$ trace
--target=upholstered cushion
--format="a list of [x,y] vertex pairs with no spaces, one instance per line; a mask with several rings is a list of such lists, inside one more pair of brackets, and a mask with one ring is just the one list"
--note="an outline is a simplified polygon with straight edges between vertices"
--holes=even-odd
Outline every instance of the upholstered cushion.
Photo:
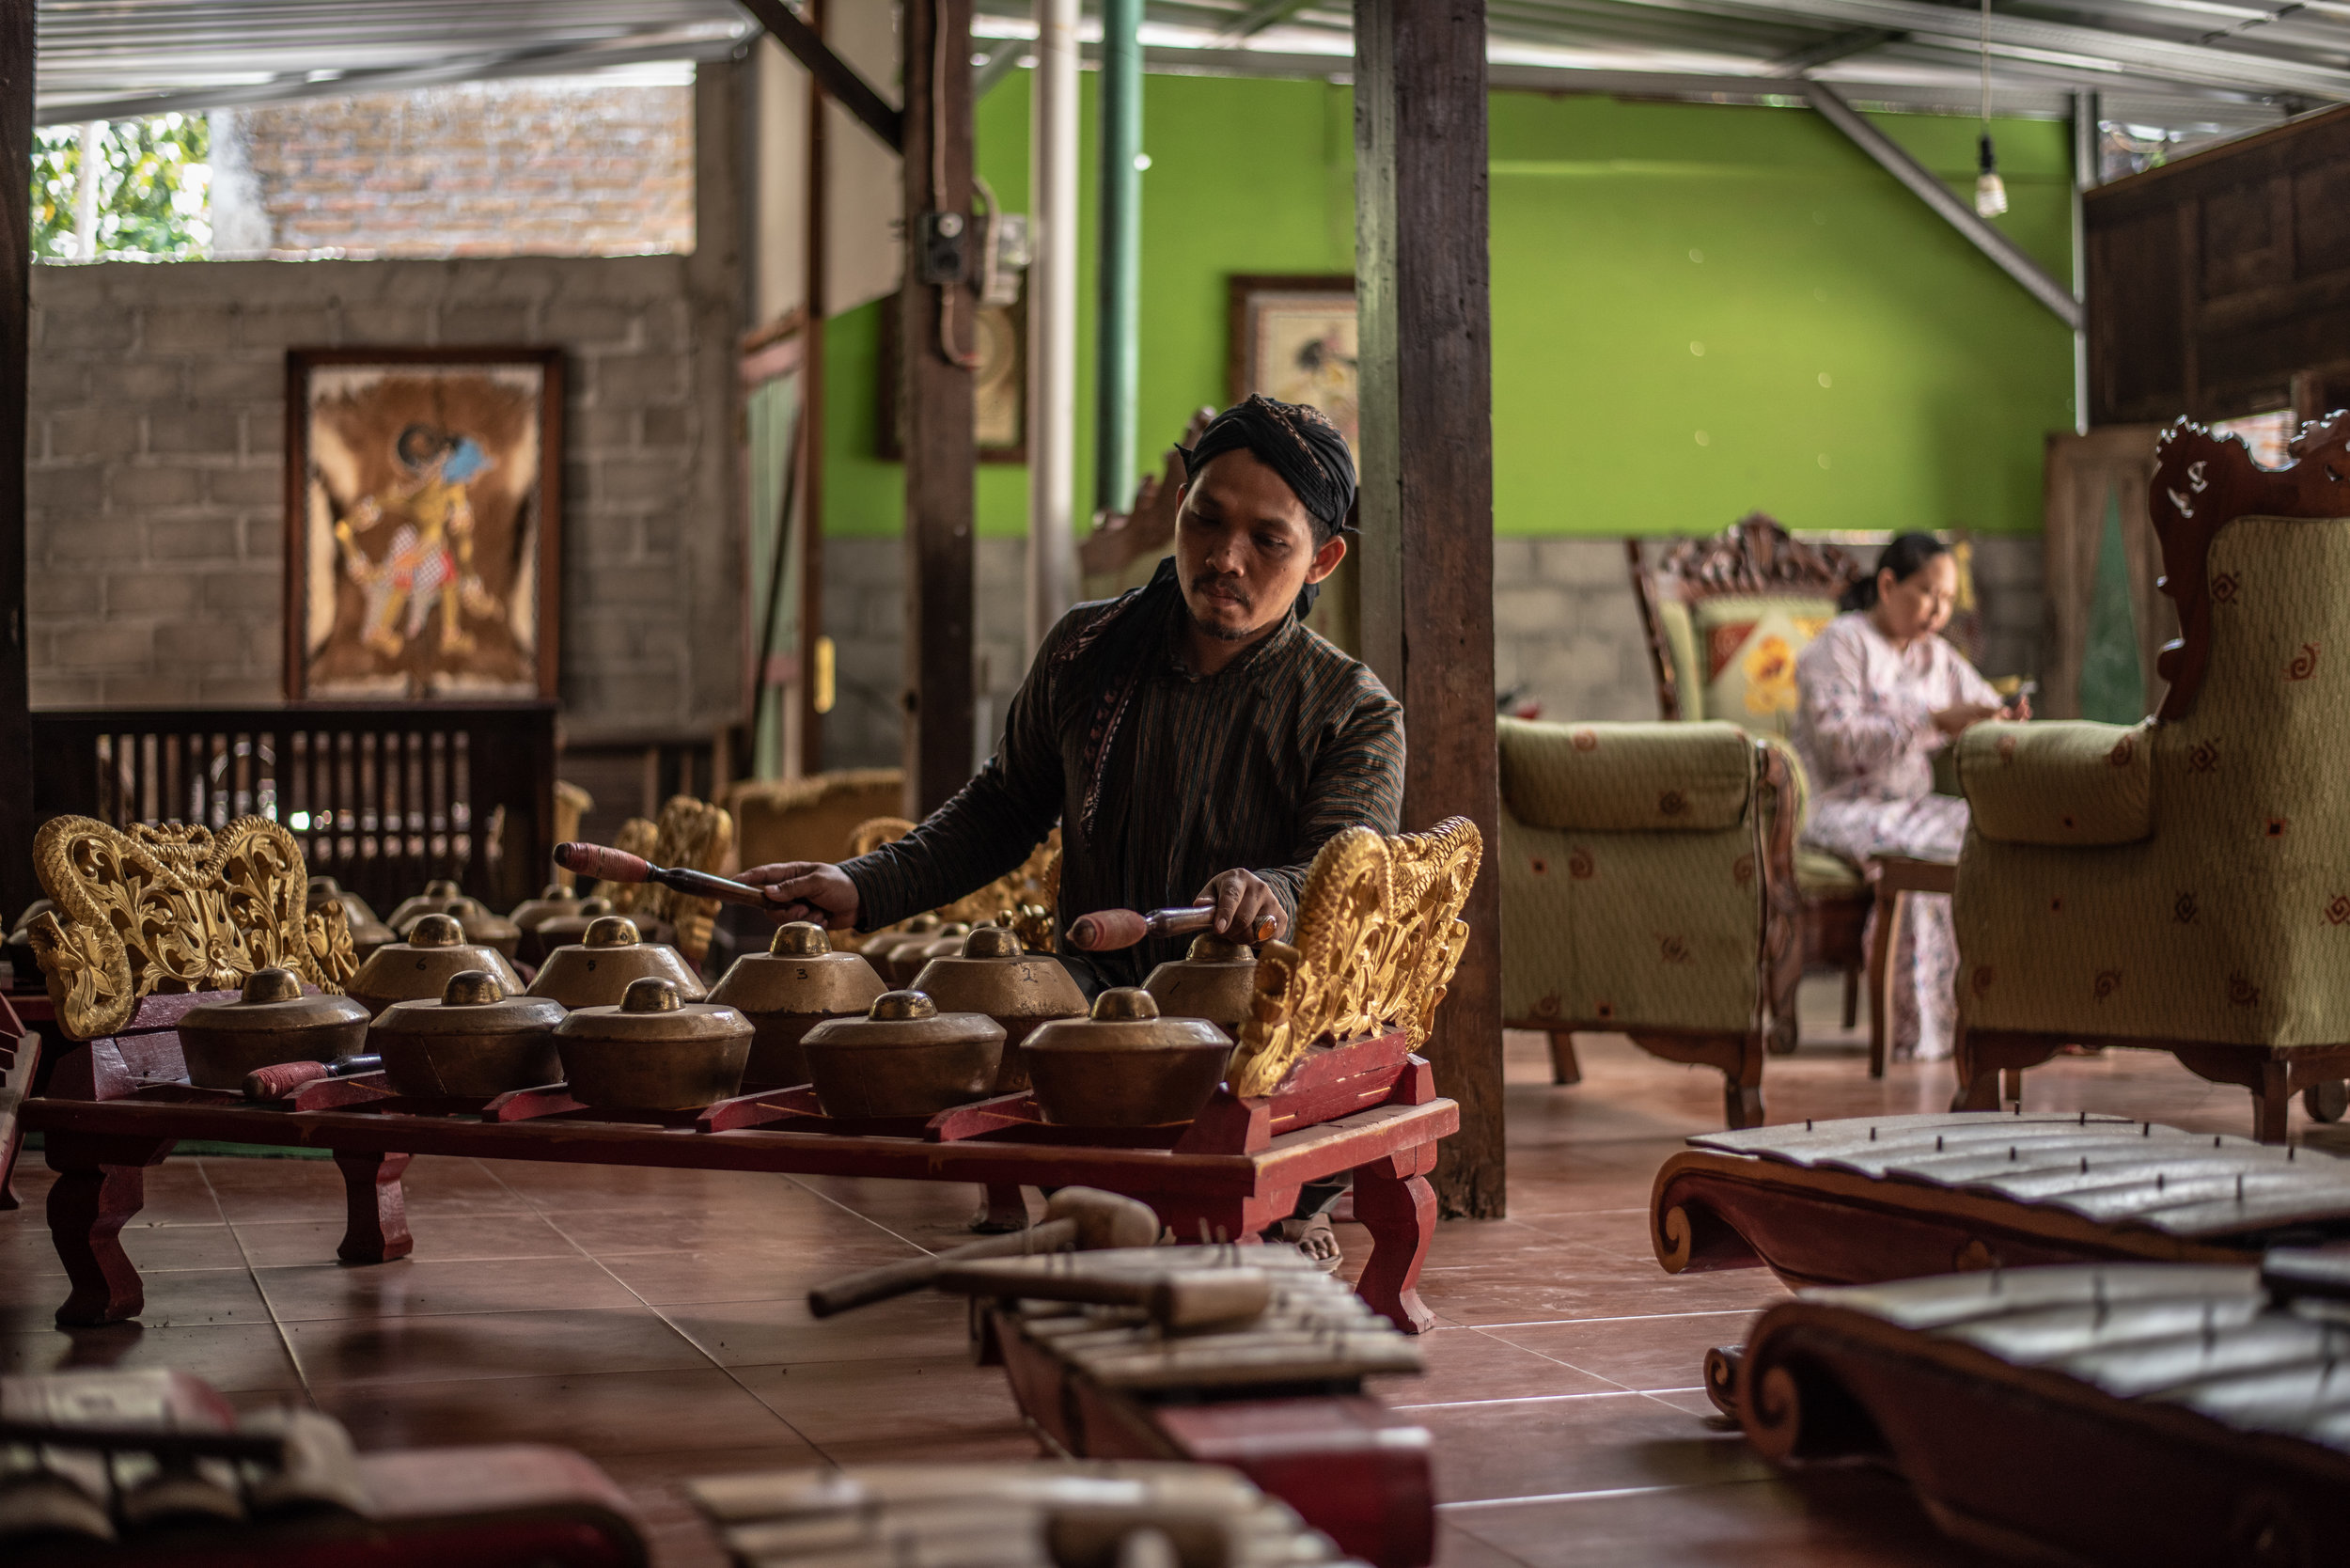
[[1756,732],[1790,734],[1799,699],[1794,672],[1798,654],[1838,611],[1828,599],[1727,596],[1701,600],[1695,608],[1696,645],[1706,681],[1704,716],[1734,723]]
[[1957,750],[1959,778],[1969,804],[1973,827],[1984,839],[2004,842],[2052,845],[2113,845],[2138,841],[2152,832],[2153,743],[2148,728],[2070,721],[2032,723],[1984,723],[1962,735]]
[[1747,816],[1758,766],[1752,740],[1727,723],[1558,724],[1504,719],[1498,725],[1501,795],[1506,810],[1522,823],[1538,827],[1592,832],[1719,831],[1735,825]]
[[1698,656],[1694,624],[1687,605],[1677,600],[1663,600],[1658,605],[1658,618],[1675,682],[1679,707],[1678,717],[1684,721],[1701,720],[1710,716],[1704,708],[1705,696]]
[[1679,1028],[1740,1033],[1753,1027],[1760,1008],[1762,913],[1758,832],[1751,821],[1716,832],[1594,832],[1529,826],[1504,808],[1500,828],[1503,1017],[1523,1026]]

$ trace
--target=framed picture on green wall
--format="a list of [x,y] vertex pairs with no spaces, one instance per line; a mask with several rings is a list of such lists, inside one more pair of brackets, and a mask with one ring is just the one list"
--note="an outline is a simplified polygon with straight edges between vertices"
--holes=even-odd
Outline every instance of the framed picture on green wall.
[[[970,349],[979,358],[974,377],[974,409],[977,458],[981,463],[1026,463],[1026,456],[1025,421],[1027,383],[1026,351],[1026,280],[1023,276],[1018,298],[1010,306],[982,306],[975,311],[957,311],[958,329],[971,335]],[[900,312],[896,299],[885,300],[882,313],[879,442],[878,456],[885,462],[903,462],[903,433],[900,394],[903,367],[900,352]]]
[[1358,444],[1359,380],[1355,278],[1350,274],[1233,274],[1228,280],[1228,401],[1236,403],[1253,393],[1312,406],[1332,420],[1354,448]]

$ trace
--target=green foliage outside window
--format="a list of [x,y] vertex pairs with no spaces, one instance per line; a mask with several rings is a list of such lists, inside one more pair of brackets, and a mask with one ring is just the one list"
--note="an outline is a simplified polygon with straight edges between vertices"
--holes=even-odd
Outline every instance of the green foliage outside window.
[[[153,118],[108,123],[98,142],[95,254],[200,259],[209,254],[212,241],[209,208],[209,121],[202,116],[186,117],[174,113]],[[82,128],[75,124],[36,129],[31,175],[33,253],[36,258],[81,259],[76,207],[82,170]]]

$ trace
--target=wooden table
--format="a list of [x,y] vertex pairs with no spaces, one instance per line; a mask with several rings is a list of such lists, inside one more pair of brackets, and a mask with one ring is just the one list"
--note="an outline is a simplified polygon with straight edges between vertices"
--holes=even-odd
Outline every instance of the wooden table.
[[1874,889],[1874,920],[1869,967],[1870,994],[1870,1077],[1883,1078],[1888,1059],[1891,1005],[1891,956],[1895,931],[1901,913],[1902,895],[1914,892],[1954,894],[1957,869],[1954,863],[1886,855],[1872,860],[1868,873]]
[[1415,1288],[1436,1219],[1430,1183],[1438,1140],[1459,1127],[1458,1105],[1435,1095],[1432,1071],[1399,1032],[1310,1052],[1274,1097],[1237,1099],[1222,1089],[1190,1125],[1111,1135],[1042,1124],[1025,1093],[958,1107],[923,1122],[850,1124],[822,1118],[806,1089],[754,1095],[672,1116],[629,1119],[575,1105],[557,1085],[478,1103],[400,1100],[364,1077],[313,1083],[290,1101],[264,1105],[187,1085],[175,1026],[182,1014],[218,994],[147,997],[124,1035],[66,1045],[41,1095],[22,1102],[22,1125],[43,1132],[53,1184],[46,1216],[72,1291],[55,1315],[60,1325],[95,1325],[138,1316],[144,1291],[118,1232],[143,1204],[143,1173],[185,1138],[330,1150],[346,1182],[348,1227],[337,1256],[353,1264],[392,1261],[411,1250],[400,1177],[413,1154],[1026,1185],[1096,1185],[1148,1202],[1180,1240],[1249,1241],[1292,1210],[1303,1184],[1353,1172],[1355,1216],[1371,1231],[1372,1249],[1357,1288],[1367,1303],[1408,1333],[1434,1326]]

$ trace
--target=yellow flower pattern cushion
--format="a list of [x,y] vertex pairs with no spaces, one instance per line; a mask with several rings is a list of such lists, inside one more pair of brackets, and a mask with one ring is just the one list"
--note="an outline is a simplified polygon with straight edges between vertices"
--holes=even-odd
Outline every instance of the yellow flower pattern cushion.
[[1794,669],[1800,653],[1837,613],[1834,603],[1825,599],[1731,596],[1703,600],[1695,607],[1696,642],[1705,674],[1703,717],[1733,723],[1753,732],[1789,736],[1800,699]]

